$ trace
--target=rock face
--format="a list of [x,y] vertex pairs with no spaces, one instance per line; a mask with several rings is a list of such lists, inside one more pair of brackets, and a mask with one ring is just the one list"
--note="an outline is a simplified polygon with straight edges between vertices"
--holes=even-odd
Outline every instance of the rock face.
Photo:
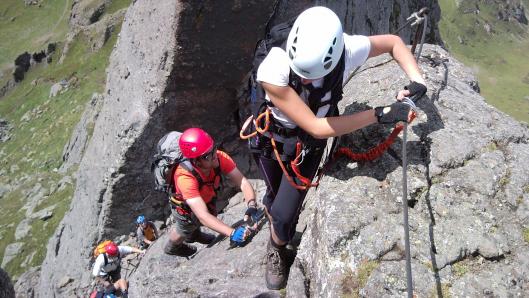
[[[169,130],[182,130],[190,126],[201,126],[210,132],[219,144],[232,154],[242,170],[251,178],[259,178],[251,164],[243,142],[237,140],[237,92],[249,67],[256,40],[262,37],[265,26],[291,18],[313,3],[309,1],[278,1],[274,7],[267,1],[135,1],[127,11],[118,42],[111,57],[103,104],[79,168],[72,206],[49,243],[36,294],[40,297],[86,296],[91,279],[88,265],[91,248],[100,240],[127,234],[134,228],[133,220],[140,212],[154,219],[164,219],[168,215],[165,196],[153,192],[149,168],[156,141]],[[487,105],[469,84],[476,84],[469,71],[438,47],[426,47],[420,62],[431,90],[419,103],[419,118],[409,127],[408,146],[411,233],[416,292],[421,296],[448,291],[455,296],[477,296],[489,293],[501,296],[527,292],[527,247],[521,230],[529,224],[528,185],[523,166],[527,161],[528,129]],[[340,160],[324,179],[321,187],[309,194],[299,229],[304,232],[287,289],[287,296],[318,296],[333,297],[358,294],[368,296],[403,295],[405,290],[401,204],[401,139],[379,159],[373,162],[355,163]],[[229,250],[225,239],[210,248],[202,249],[190,260],[165,256],[161,251],[165,236],[152,247],[129,279],[131,297],[190,296],[279,296],[279,292],[268,292],[264,284],[264,257],[269,225],[265,225],[247,247]],[[401,70],[386,56],[369,63],[347,86],[342,108],[347,113],[392,102],[394,93],[408,83]],[[328,5],[343,18],[346,31],[364,34],[388,33],[402,25],[410,14],[421,6],[414,1],[329,1]],[[376,125],[345,137],[342,144],[364,151],[382,140],[390,128]],[[235,224],[243,215],[242,198],[239,194],[231,199],[222,220]],[[429,41],[439,42],[436,23],[440,10],[435,4],[431,9],[431,22],[427,32]],[[408,29],[401,32],[404,40],[409,41],[413,31]],[[253,179],[260,194],[263,190],[262,182]]]
[[[484,293],[499,297],[524,295],[529,288],[527,243],[522,233],[528,222],[529,179],[522,170],[529,157],[529,129],[488,105],[470,86],[475,80],[470,71],[437,46],[426,45],[420,63],[430,90],[418,103],[418,117],[409,128],[407,141],[410,236],[415,293],[419,296],[480,296]],[[402,137],[380,158],[371,162],[354,162],[339,159],[322,181],[318,189],[310,192],[297,231],[304,231],[286,290],[286,297],[401,296],[406,295],[402,203]],[[264,285],[264,259],[269,227],[267,223],[247,247],[227,250],[227,240],[200,251],[190,260],[162,255],[161,243],[156,244],[143,259],[140,266],[131,277],[131,296],[151,295],[155,297],[181,295],[187,297],[210,296],[223,297],[253,297],[260,295],[279,298],[279,292],[269,292]],[[397,65],[387,55],[370,60],[347,86],[341,109],[348,113],[392,102],[395,91],[408,82]],[[342,143],[361,153],[385,139],[392,127],[375,125],[344,137]],[[233,207],[224,216],[227,223],[236,222],[244,210],[238,198],[232,198]]]
[[[427,80],[429,92],[418,104],[418,117],[408,129],[408,187],[410,234],[415,291],[419,297],[439,294],[460,297],[480,296],[487,293],[493,296],[511,296],[522,295],[528,290],[527,265],[527,244],[521,235],[527,225],[527,205],[529,177],[522,174],[521,170],[528,157],[528,128],[486,104],[469,85],[475,80],[469,71],[440,48],[428,46],[423,53],[420,66]],[[302,239],[295,265],[306,275],[296,283],[305,283],[307,292],[315,296],[334,297],[354,293],[369,297],[406,295],[402,205],[402,138],[378,160],[370,162],[339,161],[307,203],[306,210],[309,224]],[[387,64],[389,56],[372,60],[347,86],[343,106],[349,112],[386,104],[392,100],[394,92],[407,82],[394,62]],[[344,137],[343,142],[358,151],[364,151],[382,140],[389,130],[381,127],[371,127]]]
[[[135,1],[126,13],[119,40],[111,57],[104,103],[97,120],[92,137],[79,167],[76,190],[71,208],[48,245],[48,253],[42,267],[40,284],[36,292],[40,297],[79,295],[87,294],[83,290],[91,281],[88,263],[91,249],[99,240],[129,233],[133,229],[133,218],[142,212],[152,218],[165,218],[168,214],[166,198],[161,194],[154,193],[149,168],[156,141],[168,131],[201,124],[205,127],[215,127],[212,133],[221,145],[228,134],[234,140],[236,135],[235,127],[223,134],[215,134],[223,128],[218,123],[229,123],[233,120],[225,115],[233,115],[236,105],[234,94],[246,69],[239,66],[239,77],[227,71],[235,65],[246,65],[240,58],[245,56],[247,64],[255,42],[260,35],[269,13],[264,13],[272,8],[267,1],[259,1],[252,5],[237,2],[232,6],[216,3],[196,4],[192,2],[162,1]],[[56,286],[67,274],[73,280],[62,289]],[[216,74],[219,78],[205,77],[212,71],[221,68],[226,72]],[[226,28],[223,34],[213,34],[215,27]],[[232,104],[219,106],[218,102],[229,102],[231,98]],[[236,145],[231,145],[231,152],[238,150]],[[209,106],[218,113],[210,113]],[[203,123],[197,119],[210,119]],[[67,272],[56,268],[68,268]]]

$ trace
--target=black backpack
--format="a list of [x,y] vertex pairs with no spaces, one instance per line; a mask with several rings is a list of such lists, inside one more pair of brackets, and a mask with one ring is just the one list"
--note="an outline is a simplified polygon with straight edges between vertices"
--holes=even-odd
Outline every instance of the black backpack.
[[[265,99],[265,92],[261,85],[256,79],[258,68],[273,47],[277,47],[286,48],[286,42],[295,20],[291,20],[286,22],[277,24],[270,29],[265,38],[258,41],[255,48],[251,71],[248,81],[248,87],[249,93],[246,110],[248,115],[242,115],[241,119],[245,119],[251,114],[255,120],[267,107],[273,106],[273,104]],[[322,88],[315,88],[311,85],[306,87],[310,92],[308,100],[310,108],[315,114],[321,106],[328,104],[329,102],[321,103],[320,100],[327,92],[332,91],[331,106],[326,116],[334,116],[338,115],[338,110],[337,106],[342,97],[343,88],[342,87],[343,75],[345,64],[344,58],[345,49],[338,64],[325,78]],[[280,130],[285,137],[297,136],[304,144],[312,146],[325,146],[327,140],[318,140],[313,138],[299,128],[289,129],[282,127],[279,123],[275,123],[273,129]],[[302,91],[303,87],[301,83],[301,78],[291,70],[289,76],[289,86],[293,88],[299,95]],[[263,145],[260,137],[252,137],[249,142],[250,150],[254,152],[260,151]],[[251,131],[256,130],[252,123]]]
[[[175,131],[171,131],[165,135],[158,141],[156,154],[154,155],[154,159],[151,165],[151,170],[154,180],[154,189],[165,193],[172,197],[178,196],[175,188],[173,176],[177,168],[180,164],[196,178],[199,184],[199,189],[206,184],[192,165],[190,161],[185,158],[182,153],[179,146],[179,140],[182,133]],[[220,166],[214,169],[215,173],[215,180],[216,176],[220,176]]]

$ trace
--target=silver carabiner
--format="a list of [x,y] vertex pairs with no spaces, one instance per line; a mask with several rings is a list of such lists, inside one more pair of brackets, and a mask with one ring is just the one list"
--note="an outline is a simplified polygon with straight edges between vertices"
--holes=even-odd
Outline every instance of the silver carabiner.
[[404,97],[401,102],[402,102],[409,105],[415,112],[417,108],[417,107],[413,101],[408,97]]
[[302,149],[300,153],[296,158],[295,160],[297,160],[301,155],[301,159],[297,164],[296,162],[296,166],[297,166],[301,165],[303,161],[306,154],[308,154],[309,149]]

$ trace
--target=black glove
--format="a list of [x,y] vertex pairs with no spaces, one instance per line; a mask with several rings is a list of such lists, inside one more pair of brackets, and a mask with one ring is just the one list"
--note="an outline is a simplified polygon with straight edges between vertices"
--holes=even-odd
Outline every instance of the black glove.
[[420,83],[413,81],[410,84],[404,87],[405,90],[409,90],[410,91],[410,95],[409,93],[408,97],[413,98],[419,99],[420,98],[426,93],[427,89],[428,88],[424,85]]
[[256,202],[254,201],[256,200],[253,200],[249,202],[248,207],[244,215],[249,217],[248,218],[254,223],[257,222],[257,215],[258,211]]
[[399,122],[408,122],[408,117],[411,107],[409,104],[401,102],[396,102],[388,106],[375,107],[375,115],[377,118],[378,123],[387,124],[391,124]]

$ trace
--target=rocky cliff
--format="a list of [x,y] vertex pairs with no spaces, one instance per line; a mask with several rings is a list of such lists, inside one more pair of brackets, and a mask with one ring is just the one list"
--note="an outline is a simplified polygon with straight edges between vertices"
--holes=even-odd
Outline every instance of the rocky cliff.
[[[155,143],[167,130],[181,130],[192,125],[204,126],[234,157],[262,193],[262,184],[248,161],[244,144],[237,140],[237,95],[249,65],[255,41],[262,36],[265,26],[293,17],[312,1],[278,1],[273,5],[268,1],[234,2],[159,1],[134,1],[126,14],[119,40],[108,68],[107,89],[92,137],[79,167],[75,195],[69,212],[50,241],[37,292],[42,297],[85,295],[90,281],[88,261],[91,248],[99,240],[129,234],[134,217],[140,213],[162,220],[168,215],[163,195],[153,193],[149,169]],[[427,46],[419,62],[429,85],[429,91],[419,104],[419,117],[409,128],[408,145],[411,235],[416,292],[421,295],[514,295],[527,291],[527,244],[523,238],[524,227],[529,224],[528,177],[524,176],[523,165],[529,158],[527,147],[528,129],[489,106],[468,84],[476,82],[470,72],[439,47]],[[381,158],[373,162],[338,161],[322,182],[322,186],[310,193],[299,227],[301,241],[286,292],[287,296],[321,296],[334,297],[342,295],[393,296],[403,295],[406,286],[402,246],[401,138]],[[202,296],[232,296],[280,295],[265,290],[263,257],[269,225],[264,225],[261,232],[246,247],[228,250],[226,239],[200,252],[190,260],[165,256],[162,252],[163,238],[153,246],[130,277],[131,297]],[[346,31],[364,34],[388,33],[399,27],[411,13],[422,6],[420,1],[317,1],[334,9],[344,21]],[[347,113],[392,102],[393,94],[408,82],[397,65],[386,56],[371,61],[347,85],[342,110]],[[342,138],[343,144],[361,152],[384,139],[390,127],[374,126]],[[243,213],[240,194],[231,199],[222,218],[228,223],[236,223]],[[431,42],[439,41],[436,24],[440,14],[436,4],[432,10],[428,38]],[[404,40],[409,41],[413,32],[408,28],[401,33]],[[66,277],[70,282],[64,287],[58,286]]]

